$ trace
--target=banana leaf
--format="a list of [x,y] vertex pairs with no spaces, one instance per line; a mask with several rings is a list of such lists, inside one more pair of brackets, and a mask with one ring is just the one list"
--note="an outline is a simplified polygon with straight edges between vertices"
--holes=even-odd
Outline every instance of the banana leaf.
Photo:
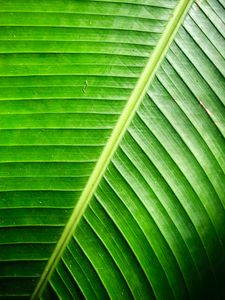
[[34,299],[141,300],[200,299],[225,300],[225,144],[224,140],[225,128],[225,2],[220,0],[22,0],[0,0],[0,300]]

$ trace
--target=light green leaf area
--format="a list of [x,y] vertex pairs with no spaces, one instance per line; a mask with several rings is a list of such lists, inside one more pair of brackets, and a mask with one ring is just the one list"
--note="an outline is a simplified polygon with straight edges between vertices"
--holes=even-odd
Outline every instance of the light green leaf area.
[[222,0],[195,1],[183,0],[39,0],[0,0],[0,299],[46,299],[129,300],[210,299],[221,300],[225,298],[225,174],[225,135],[225,40],[225,6]]

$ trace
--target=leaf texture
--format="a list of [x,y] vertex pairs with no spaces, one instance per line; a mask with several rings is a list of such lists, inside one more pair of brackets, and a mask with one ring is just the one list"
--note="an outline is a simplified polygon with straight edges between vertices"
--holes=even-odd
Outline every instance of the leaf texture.
[[[1,2],[0,35],[0,88],[1,92],[0,111],[0,150],[1,154],[0,179],[1,196],[0,205],[0,299],[25,299],[31,297],[45,299],[223,299],[225,295],[223,284],[225,264],[224,136],[224,55],[224,4],[218,0],[196,1],[191,8],[147,90],[143,99],[126,131],[120,133],[122,138],[87,207],[82,204],[83,211],[74,228],[70,227],[68,244],[59,244],[63,251],[58,257],[54,256],[56,244],[64,235],[73,210],[79,205],[81,196],[96,168],[124,111],[137,81],[143,78],[142,71],[157,49],[179,1],[153,1],[149,0],[129,1],[28,1],[15,1]],[[51,273],[43,276],[49,269],[48,261],[52,266]]]
[[0,98],[1,126],[0,144],[1,176],[0,180],[1,200],[1,248],[0,252],[1,268],[0,294],[2,298],[19,297],[30,297],[73,209],[118,118],[134,85],[152,50],[156,44],[176,4],[176,1],[161,1],[160,7],[149,4],[118,3],[89,1],[21,1],[1,1],[0,63]]

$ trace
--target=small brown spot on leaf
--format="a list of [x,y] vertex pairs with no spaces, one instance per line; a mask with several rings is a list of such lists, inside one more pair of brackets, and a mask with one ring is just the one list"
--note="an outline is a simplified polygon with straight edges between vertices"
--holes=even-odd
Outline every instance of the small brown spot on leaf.
[[88,85],[88,80],[85,80],[84,84],[83,89],[82,89],[84,93],[86,93]]

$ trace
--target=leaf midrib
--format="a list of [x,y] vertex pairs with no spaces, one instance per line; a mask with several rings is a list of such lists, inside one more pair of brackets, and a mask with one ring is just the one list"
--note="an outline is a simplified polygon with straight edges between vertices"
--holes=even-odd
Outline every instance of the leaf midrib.
[[118,146],[128,127],[152,80],[169,47],[173,40],[177,31],[182,23],[187,12],[194,0],[180,0],[177,5],[172,16],[165,29],[157,45],[149,58],[147,63],[135,87],[132,92],[128,101],[113,130],[111,135],[85,187],[59,240],[43,272],[31,298],[33,300],[38,299],[48,281],[69,241],[85,211],[101,180]]

